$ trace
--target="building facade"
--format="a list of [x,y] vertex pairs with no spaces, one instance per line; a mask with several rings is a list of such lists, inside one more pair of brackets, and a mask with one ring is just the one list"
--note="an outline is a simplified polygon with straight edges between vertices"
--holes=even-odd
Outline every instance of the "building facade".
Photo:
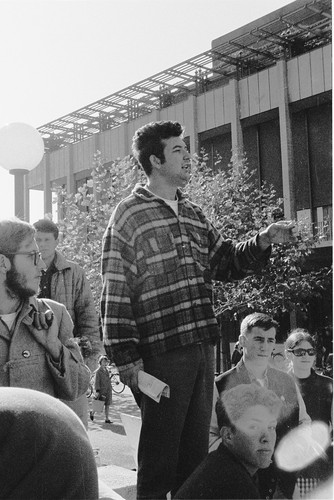
[[288,5],[213,41],[210,49],[131,86],[114,93],[39,128],[44,140],[46,152],[41,163],[25,177],[25,190],[26,196],[25,213],[28,220],[30,189],[44,190],[44,213],[52,213],[52,190],[57,186],[65,186],[68,192],[75,192],[80,185],[90,177],[95,153],[99,150],[106,162],[130,155],[133,134],[141,126],[154,120],[177,120],[185,126],[187,143],[192,154],[205,150],[212,168],[223,168],[230,162],[232,154],[245,154],[249,165],[257,174],[259,184],[266,181],[272,184],[284,202],[284,214],[287,219],[306,219],[324,233],[322,242],[315,252],[315,260],[326,265],[331,264],[332,233],[331,229],[332,213],[332,125],[331,0],[296,0]]
[[[41,163],[26,176],[26,219],[29,212],[29,189],[41,189],[44,193],[44,212],[52,212],[52,189],[56,186],[65,186],[68,192],[75,192],[82,181],[90,177],[94,154],[98,149],[107,162],[130,154],[132,138],[137,128],[149,121],[171,119],[184,124],[191,154],[204,149],[208,154],[213,168],[217,168],[216,155],[220,157],[220,169],[229,163],[232,153],[244,152],[251,168],[257,170],[259,183],[266,181],[272,183],[280,197],[284,199],[285,218],[306,218],[321,228],[324,221],[332,218],[331,167],[331,85],[331,2],[327,0],[297,0],[290,4],[239,29],[212,41],[211,49],[156,75],[39,128],[46,146],[46,153]],[[328,229],[323,246],[331,245],[332,235]]]

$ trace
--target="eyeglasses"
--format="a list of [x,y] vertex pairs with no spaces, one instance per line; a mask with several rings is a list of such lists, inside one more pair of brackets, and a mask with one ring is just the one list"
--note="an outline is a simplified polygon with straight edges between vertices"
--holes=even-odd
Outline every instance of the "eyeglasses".
[[311,348],[309,349],[298,348],[294,349],[289,349],[288,351],[293,353],[295,356],[299,357],[304,356],[307,354],[310,356],[314,356],[316,353],[315,349]]
[[34,265],[36,266],[41,259],[41,253],[37,251],[33,251],[31,252],[16,252],[10,253],[12,252],[7,252],[3,255],[25,255],[32,256]]

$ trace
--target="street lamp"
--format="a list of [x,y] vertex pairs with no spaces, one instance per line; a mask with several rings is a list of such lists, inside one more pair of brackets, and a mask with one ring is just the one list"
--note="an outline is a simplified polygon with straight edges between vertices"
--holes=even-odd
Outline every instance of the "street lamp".
[[42,138],[38,131],[30,125],[23,123],[11,123],[0,128],[0,166],[8,170],[10,174],[14,175],[15,203],[15,215],[20,218],[24,219],[24,177],[27,173],[38,165],[42,159],[44,154],[44,143]]

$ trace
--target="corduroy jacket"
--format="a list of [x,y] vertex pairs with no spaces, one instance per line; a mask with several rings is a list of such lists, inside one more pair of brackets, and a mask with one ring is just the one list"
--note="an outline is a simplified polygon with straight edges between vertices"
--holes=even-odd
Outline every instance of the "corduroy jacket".
[[[37,299],[33,297],[24,302],[11,332],[4,322],[0,320],[0,386],[18,387],[32,389],[46,393],[52,396],[66,400],[73,400],[84,394],[87,389],[90,378],[90,372],[84,363],[78,346],[72,339],[73,325],[70,316],[63,305],[48,299]],[[54,363],[51,357],[45,350],[43,346],[37,342],[27,327],[33,323],[32,312],[37,311],[44,312],[48,309],[52,309],[59,327],[58,338],[63,345],[60,363]]]

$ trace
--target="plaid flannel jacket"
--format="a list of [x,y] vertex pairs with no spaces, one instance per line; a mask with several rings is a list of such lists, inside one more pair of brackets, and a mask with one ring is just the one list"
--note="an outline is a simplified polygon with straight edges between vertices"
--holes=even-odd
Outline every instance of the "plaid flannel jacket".
[[118,204],[111,217],[103,238],[101,317],[106,351],[110,353],[120,369],[132,366],[141,358],[147,358],[180,347],[203,341],[215,341],[219,335],[218,325],[212,307],[212,280],[228,281],[240,279],[267,262],[271,249],[263,253],[258,245],[256,236],[245,242],[235,244],[228,240],[224,241],[220,234],[205,216],[200,208],[188,200],[178,191],[178,215],[161,199],[156,197],[142,186],[137,185],[131,195]]

